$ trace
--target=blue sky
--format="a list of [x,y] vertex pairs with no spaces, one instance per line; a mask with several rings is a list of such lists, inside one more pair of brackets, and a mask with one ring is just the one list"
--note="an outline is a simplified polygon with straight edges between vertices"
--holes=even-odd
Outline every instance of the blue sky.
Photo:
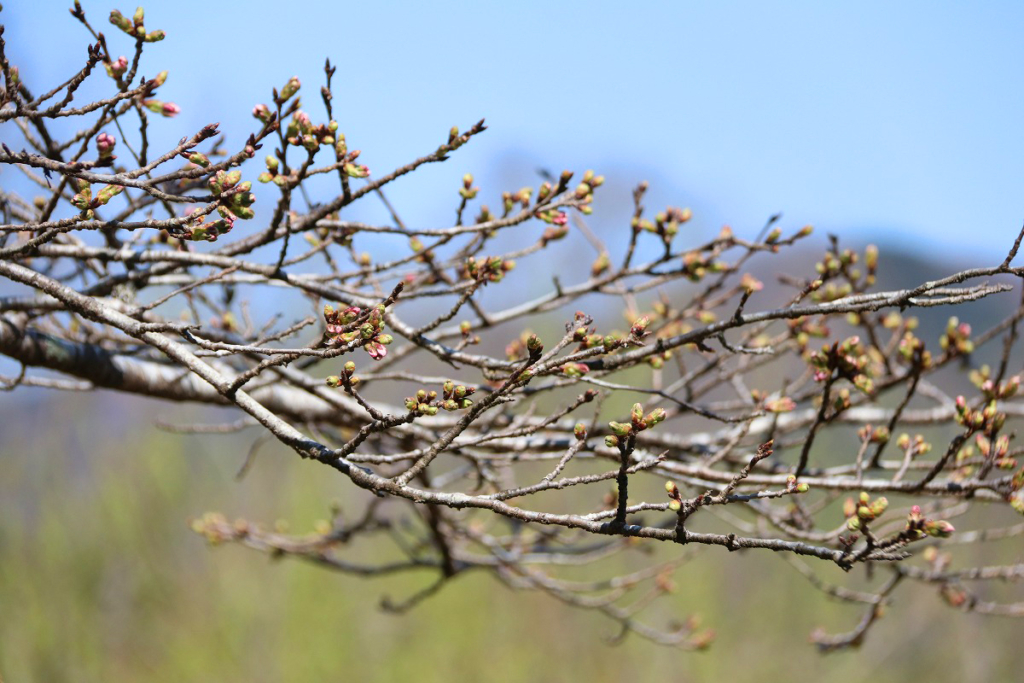
[[[648,207],[691,206],[696,214],[692,230],[703,235],[728,224],[742,234],[754,234],[770,214],[782,211],[788,228],[809,224],[852,241],[893,242],[990,263],[1002,257],[1024,220],[1024,69],[1024,3],[880,2],[531,3],[360,2],[238,3],[148,2],[146,27],[166,30],[168,39],[150,48],[142,72],[171,71],[160,95],[181,105],[184,113],[160,127],[169,143],[216,119],[237,145],[254,126],[248,112],[292,75],[301,76],[306,107],[317,122],[323,117],[318,94],[325,56],[340,66],[334,84],[341,128],[376,175],[435,148],[450,127],[486,118],[491,129],[445,164],[400,183],[390,193],[409,223],[437,227],[451,220],[460,175],[474,172],[485,200],[494,205],[501,191],[539,182],[535,169],[593,168],[609,177],[608,186],[596,203],[599,230],[625,229],[629,188],[642,178],[652,182]],[[65,12],[70,2],[5,2],[8,53],[37,92],[70,75],[83,61],[88,34]],[[105,21],[111,7],[130,15],[134,6],[87,1],[85,10],[121,53],[129,53],[130,41]]]

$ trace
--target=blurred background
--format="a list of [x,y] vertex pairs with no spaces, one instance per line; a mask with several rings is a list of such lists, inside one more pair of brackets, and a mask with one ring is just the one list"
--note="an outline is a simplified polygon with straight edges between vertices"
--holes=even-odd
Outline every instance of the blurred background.
[[[695,217],[678,239],[705,240],[726,225],[748,238],[779,212],[787,232],[812,223],[819,255],[828,232],[848,245],[880,244],[883,267],[911,285],[960,268],[1001,262],[1022,223],[1024,76],[1024,5],[1015,2],[953,3],[654,3],[626,8],[622,3],[216,3],[181,1],[146,3],[146,26],[167,31],[168,39],[148,47],[141,74],[171,72],[159,95],[183,109],[175,119],[155,122],[152,149],[160,150],[216,120],[234,150],[256,126],[249,111],[293,75],[301,77],[305,107],[318,122],[324,58],[339,66],[334,82],[336,119],[375,176],[436,149],[454,124],[463,130],[484,116],[490,129],[451,157],[392,185],[387,194],[407,223],[426,228],[452,224],[461,175],[473,172],[483,200],[497,206],[501,191],[540,183],[540,173],[593,168],[608,180],[596,197],[592,228],[611,244],[626,243],[631,190],[640,179],[650,181],[647,207],[689,206]],[[6,681],[167,681],[392,680],[405,675],[421,680],[614,681],[638,678],[776,680],[795,674],[823,681],[1010,680],[1021,663],[1018,622],[955,614],[925,588],[906,589],[861,651],[820,657],[806,641],[813,627],[849,630],[860,611],[830,602],[775,556],[703,554],[687,567],[671,605],[682,615],[699,612],[720,637],[708,653],[685,654],[633,639],[611,648],[612,623],[539,596],[513,594],[485,576],[466,576],[407,616],[392,617],[377,609],[382,595],[402,597],[424,583],[421,576],[364,582],[234,547],[208,550],[186,522],[209,509],[307,530],[351,491],[336,477],[268,445],[244,481],[234,479],[252,438],[172,435],[156,430],[155,421],[187,422],[197,410],[109,394],[65,395],[22,389],[0,396],[0,671]],[[7,2],[1,15],[8,56],[34,91],[46,90],[80,69],[90,35],[66,12],[69,2]],[[93,26],[107,34],[115,54],[130,54],[130,41],[105,20],[114,4],[82,2]],[[574,246],[562,243],[542,262],[537,287]],[[385,222],[384,208],[366,201],[345,217]],[[110,93],[102,75],[83,88],[81,100]],[[401,245],[366,240],[374,255]],[[0,374],[15,375],[17,367],[0,358]],[[0,183],[19,183],[9,171]]]

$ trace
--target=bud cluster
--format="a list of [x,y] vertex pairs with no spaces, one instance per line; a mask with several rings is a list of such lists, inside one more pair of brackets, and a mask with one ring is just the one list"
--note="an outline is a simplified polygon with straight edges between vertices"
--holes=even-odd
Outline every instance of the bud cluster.
[[967,323],[961,323],[956,316],[949,318],[945,332],[940,338],[939,343],[942,350],[953,356],[970,354],[974,349],[974,343],[970,340],[971,326]]
[[101,133],[94,138],[97,150],[100,160],[106,160],[113,161],[117,157],[112,153],[116,144],[116,138],[109,134],[105,133]]
[[173,233],[174,238],[190,241],[202,241],[215,242],[219,236],[230,232],[233,227],[235,218],[231,214],[223,215],[220,219],[205,223],[207,216],[196,213],[195,219],[189,221],[184,228]]
[[992,437],[1001,430],[1005,422],[1006,414],[998,411],[995,399],[989,400],[982,409],[972,409],[968,407],[966,400],[963,396],[957,396],[955,403],[956,413],[956,421],[961,425],[969,428],[974,431],[982,431]]
[[992,460],[995,466],[1001,469],[1008,470],[1017,467],[1017,460],[1008,456],[1011,435],[1002,434],[993,440],[983,434],[976,434],[976,440],[978,450],[985,458]]
[[500,282],[506,273],[514,269],[516,265],[515,260],[505,260],[499,257],[484,257],[479,260],[471,256],[466,259],[460,274],[463,279],[468,279],[489,282]]
[[[858,262],[859,258],[858,254],[850,249],[844,249],[838,253],[831,250],[827,250],[822,261],[815,264],[815,270],[820,275],[831,277],[837,275]],[[877,253],[875,257],[877,260]]]
[[77,183],[78,192],[74,195],[71,201],[72,205],[86,213],[86,217],[91,219],[95,216],[94,211],[98,207],[106,205],[112,198],[124,191],[124,187],[119,185],[106,185],[93,197],[92,189],[89,183],[83,180],[78,180]]
[[914,504],[908,516],[905,532],[917,538],[923,538],[927,536],[939,538],[949,538],[956,529],[948,521],[942,520],[931,520],[924,517],[921,510],[920,506]]
[[122,55],[113,61],[105,60],[104,65],[107,75],[115,79],[120,78],[128,70],[128,61],[126,56]]
[[901,358],[906,362],[917,366],[923,369],[928,369],[932,363],[931,353],[925,349],[924,342],[918,338],[910,331],[912,328],[908,323],[908,328],[899,342],[898,349]]
[[656,214],[653,222],[638,216],[631,219],[631,226],[634,232],[650,232],[660,236],[665,246],[669,247],[674,237],[678,234],[679,226],[689,221],[692,217],[692,211],[688,208],[668,207],[664,210]]
[[847,379],[863,393],[869,394],[875,389],[871,376],[875,374],[873,355],[877,356],[879,352],[874,347],[865,349],[857,335],[843,341],[823,346],[820,351],[812,352],[807,360],[815,371],[814,380],[823,382],[835,372],[837,377]]
[[[592,212],[593,191],[604,183],[605,179],[603,175],[597,175],[591,170],[587,170],[582,177],[581,181],[576,187],[574,191],[574,198],[576,201],[576,208],[582,213],[589,216]],[[559,187],[567,186],[572,174],[567,171],[562,174]]]
[[466,134],[460,135],[459,130],[457,126],[453,126],[449,131],[448,140],[447,145],[439,147],[436,154],[443,156],[448,152],[456,150],[466,143],[470,139],[470,135]]
[[809,484],[798,482],[796,476],[791,474],[787,478],[786,490],[790,493],[806,493],[809,489]]
[[857,531],[866,527],[869,522],[873,521],[882,515],[888,507],[888,500],[884,497],[880,497],[872,501],[867,492],[861,492],[858,500],[847,499],[844,505],[844,513],[847,518],[846,526],[851,531]]
[[159,30],[147,33],[144,26],[144,11],[142,7],[138,7],[131,20],[124,16],[116,9],[111,11],[109,18],[110,23],[114,25],[133,38],[141,38],[146,42],[157,42],[163,40],[166,36],[165,31]]
[[[589,326],[592,319],[581,312],[577,312],[572,327],[573,341],[579,343],[578,350],[581,351],[594,348],[604,347],[607,352],[614,348],[617,337],[613,334],[607,336],[596,334],[596,328]],[[606,339],[610,340],[613,343],[606,347]],[[584,374],[587,370],[582,371]]]
[[699,282],[709,273],[716,273],[721,272],[725,269],[725,265],[715,260],[713,254],[706,254],[699,250],[692,250],[683,254],[680,273],[692,282]]
[[630,335],[633,339],[638,341],[647,335],[647,329],[650,325],[651,319],[648,315],[644,315],[635,319],[632,324],[630,330]]
[[667,481],[665,484],[665,489],[670,499],[669,505],[669,509],[675,512],[679,512],[682,507],[682,500],[680,491],[674,481]]
[[794,336],[802,354],[806,353],[811,338],[824,338],[829,336],[830,330],[828,326],[821,320],[817,320],[807,317],[793,319],[788,321],[787,324],[789,328],[790,334]]
[[237,170],[227,172],[222,169],[210,177],[208,181],[212,194],[221,200],[217,208],[219,214],[226,220],[232,221],[236,218],[245,220],[253,218],[256,214],[250,207],[255,201],[255,195],[250,192],[252,186],[250,181],[241,182],[241,171]]
[[524,187],[515,193],[503,192],[502,196],[504,211],[504,216],[508,216],[513,210],[517,202],[523,210],[527,209],[530,204],[532,193],[532,188],[528,187]]
[[423,415],[436,415],[441,408],[447,411],[453,411],[470,408],[474,402],[468,397],[476,391],[475,387],[467,387],[463,385],[456,385],[453,381],[449,380],[443,384],[441,396],[435,391],[418,390],[414,396],[406,398],[404,404],[407,410]]
[[470,200],[475,199],[479,191],[479,187],[473,187],[473,176],[467,173],[463,177],[462,182],[462,186],[459,190],[460,196],[465,200]]
[[378,304],[370,310],[369,314],[364,316],[361,308],[353,306],[339,311],[329,304],[324,307],[324,316],[331,344],[348,344],[359,341],[370,357],[375,360],[383,359],[387,354],[386,346],[393,342],[393,336],[383,332],[385,326],[383,318],[386,306]]
[[348,388],[354,387],[360,382],[360,378],[354,375],[356,364],[352,361],[348,361],[343,365],[342,376],[333,375],[326,378],[326,384],[331,387],[347,386]]
[[913,437],[906,433],[902,433],[896,440],[896,446],[907,454],[912,458],[925,454],[931,451],[932,445],[924,440],[923,435],[917,434]]
[[869,424],[858,430],[858,436],[861,441],[866,441],[877,444],[883,443],[887,443],[891,437],[889,429],[885,426],[877,427],[873,427]]
[[629,423],[608,422],[612,434],[605,438],[605,444],[609,447],[619,447],[622,439],[626,439],[646,429],[652,428],[666,419],[667,415],[663,408],[657,408],[645,416],[643,412],[643,406],[639,403],[635,403],[631,411]]

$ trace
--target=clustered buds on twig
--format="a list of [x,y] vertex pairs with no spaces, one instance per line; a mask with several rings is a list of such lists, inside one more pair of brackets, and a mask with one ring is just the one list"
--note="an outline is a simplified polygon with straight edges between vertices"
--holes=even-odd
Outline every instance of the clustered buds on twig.
[[479,188],[473,186],[473,176],[467,173],[463,177],[462,182],[462,186],[459,190],[460,196],[465,200],[470,200],[475,199],[479,191]]
[[119,78],[127,71],[128,63],[126,56],[122,55],[113,61],[106,61],[104,64],[106,72],[111,78]]
[[681,225],[689,221],[692,217],[692,211],[688,208],[668,207],[664,210],[656,214],[653,222],[638,216],[632,219],[631,226],[635,232],[647,231],[660,236],[666,248],[670,246],[672,241],[677,234]]
[[939,340],[940,348],[948,353],[956,355],[967,355],[974,351],[974,344],[970,339],[971,327],[967,322],[962,323],[954,316],[948,320],[946,330]]
[[466,259],[459,275],[465,279],[496,283],[501,281],[506,273],[514,269],[517,263],[513,260],[496,257],[484,257],[480,259],[471,256]]
[[786,490],[789,493],[805,493],[809,491],[810,485],[804,482],[798,482],[797,477],[791,474],[787,477]]
[[78,191],[73,197],[71,201],[72,205],[83,211],[86,218],[90,218],[94,217],[94,209],[105,205],[114,197],[124,191],[124,187],[120,185],[105,185],[94,197],[91,186],[86,180],[77,180]]
[[145,42],[158,42],[166,37],[165,31],[159,30],[147,33],[144,26],[144,11],[142,7],[138,7],[135,12],[131,20],[122,15],[118,10],[112,10],[109,17],[109,21],[128,35],[134,38],[140,38]]
[[217,209],[221,216],[226,220],[237,218],[242,219],[250,219],[254,217],[254,211],[250,208],[255,201],[255,195],[250,192],[252,186],[250,181],[241,182],[241,171],[237,170],[227,172],[219,169],[216,174],[209,178],[208,183],[213,195],[221,199]]
[[909,513],[905,531],[913,534],[918,538],[923,538],[927,536],[939,538],[947,538],[951,536],[955,530],[952,524],[944,520],[931,520],[924,517],[921,510],[920,506],[914,505]]
[[116,138],[106,133],[101,133],[96,136],[95,141],[98,154],[100,159],[112,161],[117,157],[112,153],[116,144]]
[[858,436],[861,441],[865,441],[876,444],[887,443],[891,437],[888,427],[884,426],[876,427],[868,424],[858,430]]
[[1006,418],[1006,414],[998,411],[996,400],[989,400],[982,409],[973,409],[968,407],[966,399],[962,395],[958,395],[955,401],[956,419],[958,423],[975,431],[982,431],[987,434],[994,435],[1001,430]]
[[210,222],[206,222],[207,215],[200,213],[196,210],[190,210],[187,214],[195,216],[184,227],[173,232],[173,236],[178,239],[188,241],[202,241],[215,242],[219,236],[226,234],[231,231],[234,225],[235,217],[229,213],[223,214],[220,219]]
[[354,375],[356,364],[352,361],[347,361],[343,366],[341,376],[333,375],[326,378],[326,384],[333,388],[344,386],[347,388],[352,388],[359,384],[360,378]]
[[630,420],[627,424],[613,421],[608,423],[609,429],[613,433],[605,438],[605,445],[612,448],[620,447],[623,443],[622,439],[627,439],[644,430],[652,428],[666,419],[667,414],[664,408],[657,408],[645,416],[643,412],[643,405],[635,402],[630,414]]
[[873,521],[882,515],[888,507],[888,500],[884,497],[880,497],[872,501],[868,492],[861,492],[857,502],[848,498],[844,505],[844,513],[847,518],[847,528],[851,531],[857,531],[865,528],[868,523]]
[[669,505],[669,509],[675,512],[679,512],[682,507],[682,499],[680,491],[674,481],[667,481],[665,484],[665,489],[670,499]]
[[407,410],[422,415],[436,415],[440,408],[449,412],[470,408],[474,402],[468,397],[477,391],[475,387],[469,387],[460,384],[456,385],[452,380],[448,380],[443,385],[440,398],[437,391],[418,390],[414,396],[405,398],[404,404]]
[[811,367],[815,369],[814,380],[823,381],[835,375],[835,379],[846,379],[865,394],[870,394],[875,390],[872,378],[876,371],[878,350],[873,347],[864,348],[859,336],[852,336],[843,341],[823,346],[820,351],[810,353],[807,357]]
[[377,304],[365,315],[360,307],[353,306],[339,311],[329,304],[326,304],[323,312],[330,344],[349,344],[361,341],[364,350],[373,360],[382,360],[387,354],[386,346],[393,342],[393,336],[383,332],[385,325],[383,316],[386,309],[384,304]]

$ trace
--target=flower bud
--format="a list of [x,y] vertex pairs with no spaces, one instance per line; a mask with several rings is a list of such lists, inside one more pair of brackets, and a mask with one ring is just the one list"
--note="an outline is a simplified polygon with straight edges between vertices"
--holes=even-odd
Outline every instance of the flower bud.
[[119,185],[107,185],[99,191],[94,202],[95,205],[105,205],[115,196],[124,191],[124,187]]
[[644,421],[648,426],[649,428],[655,426],[666,419],[666,412],[664,408],[657,408],[645,417]]
[[543,350],[543,344],[536,334],[531,334],[527,339],[526,345],[530,355],[535,357],[540,355]]
[[106,133],[100,133],[95,139],[97,150],[101,159],[112,158],[112,153],[116,143],[116,138]]
[[130,20],[122,15],[117,9],[110,11],[109,19],[110,23],[114,25],[131,36],[134,32],[134,28]]
[[301,84],[299,78],[294,76],[289,79],[281,91],[278,100],[279,102],[284,103],[299,91]]
[[608,422],[610,430],[617,436],[624,437],[631,433],[632,429],[631,425],[627,423],[613,422]]
[[925,523],[924,530],[929,536],[940,538],[949,538],[956,529],[948,521],[942,520],[937,520],[935,521],[929,521]]
[[650,318],[647,316],[641,316],[640,318],[636,319],[631,327],[631,334],[635,337],[639,338],[645,335],[646,330],[650,323]]
[[358,165],[351,163],[346,163],[343,168],[343,169],[347,176],[354,178],[367,178],[370,174],[368,167],[364,165]]
[[272,114],[266,104],[256,104],[252,111],[253,117],[264,123],[269,122],[272,116]]

